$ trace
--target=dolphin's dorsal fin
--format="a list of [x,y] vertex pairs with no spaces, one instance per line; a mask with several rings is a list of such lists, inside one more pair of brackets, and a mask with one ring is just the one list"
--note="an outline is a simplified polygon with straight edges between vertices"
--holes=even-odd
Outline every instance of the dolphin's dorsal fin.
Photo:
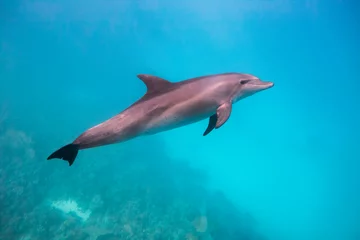
[[151,93],[158,92],[172,85],[172,83],[171,82],[156,76],[144,74],[138,74],[137,77],[142,80],[145,84],[147,88],[147,93]]

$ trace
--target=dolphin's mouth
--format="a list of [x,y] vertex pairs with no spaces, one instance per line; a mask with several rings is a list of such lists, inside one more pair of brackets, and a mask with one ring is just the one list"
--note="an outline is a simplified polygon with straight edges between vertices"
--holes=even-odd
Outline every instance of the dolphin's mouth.
[[270,88],[274,86],[274,83],[269,81],[265,82],[262,82],[264,83],[262,84],[268,88]]
[[274,83],[269,81],[253,81],[248,84],[250,84],[256,86],[260,86],[266,88],[270,88],[274,86]]

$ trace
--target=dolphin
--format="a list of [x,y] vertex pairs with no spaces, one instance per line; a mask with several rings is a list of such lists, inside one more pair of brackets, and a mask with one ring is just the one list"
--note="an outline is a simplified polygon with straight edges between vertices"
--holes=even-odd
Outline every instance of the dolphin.
[[194,123],[207,118],[209,119],[207,127],[202,136],[207,136],[212,130],[220,128],[229,118],[232,110],[232,105],[236,102],[263,90],[271,88],[274,84],[273,82],[263,81],[254,75],[242,73],[223,73],[198,77],[176,82],[171,82],[165,79],[156,76],[144,74],[138,74],[137,77],[145,83],[147,89],[146,94],[130,106],[115,116],[85,131],[71,143],[61,148],[54,152],[47,158],[48,160],[56,158],[66,160],[71,167],[77,155],[79,150],[102,146],[126,141],[142,135],[150,135],[180,127],[186,125]]

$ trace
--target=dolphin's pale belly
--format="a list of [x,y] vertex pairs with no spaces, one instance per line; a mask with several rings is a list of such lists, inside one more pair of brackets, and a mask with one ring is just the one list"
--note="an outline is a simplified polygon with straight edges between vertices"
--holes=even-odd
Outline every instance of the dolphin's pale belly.
[[147,125],[147,129],[143,132],[144,135],[148,135],[155,134],[161,132],[166,131],[180,127],[200,121],[207,118],[212,115],[212,111],[207,113],[191,116],[188,117],[190,118],[184,118],[174,115],[169,115],[165,114],[161,116],[157,119],[151,122]]
[[169,130],[180,127],[200,121],[209,117],[216,112],[217,106],[213,103],[200,102],[196,103],[190,102],[179,103],[169,107],[157,115],[153,115],[145,125],[143,134],[155,134],[160,132]]

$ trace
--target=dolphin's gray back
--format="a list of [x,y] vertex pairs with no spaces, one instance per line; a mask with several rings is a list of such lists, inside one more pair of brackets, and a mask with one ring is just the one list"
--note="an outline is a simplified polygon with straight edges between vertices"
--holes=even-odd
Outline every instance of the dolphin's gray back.
[[[181,88],[185,86],[191,85],[194,91],[200,89],[198,90],[205,88],[210,85],[222,79],[227,76],[231,75],[235,75],[237,73],[225,73],[221,74],[217,74],[198,77],[179,81],[180,82],[173,82],[170,86],[152,94],[146,94],[138,101],[133,104],[134,105],[142,101],[161,95],[174,91]],[[196,95],[196,92],[192,92],[195,93]]]

